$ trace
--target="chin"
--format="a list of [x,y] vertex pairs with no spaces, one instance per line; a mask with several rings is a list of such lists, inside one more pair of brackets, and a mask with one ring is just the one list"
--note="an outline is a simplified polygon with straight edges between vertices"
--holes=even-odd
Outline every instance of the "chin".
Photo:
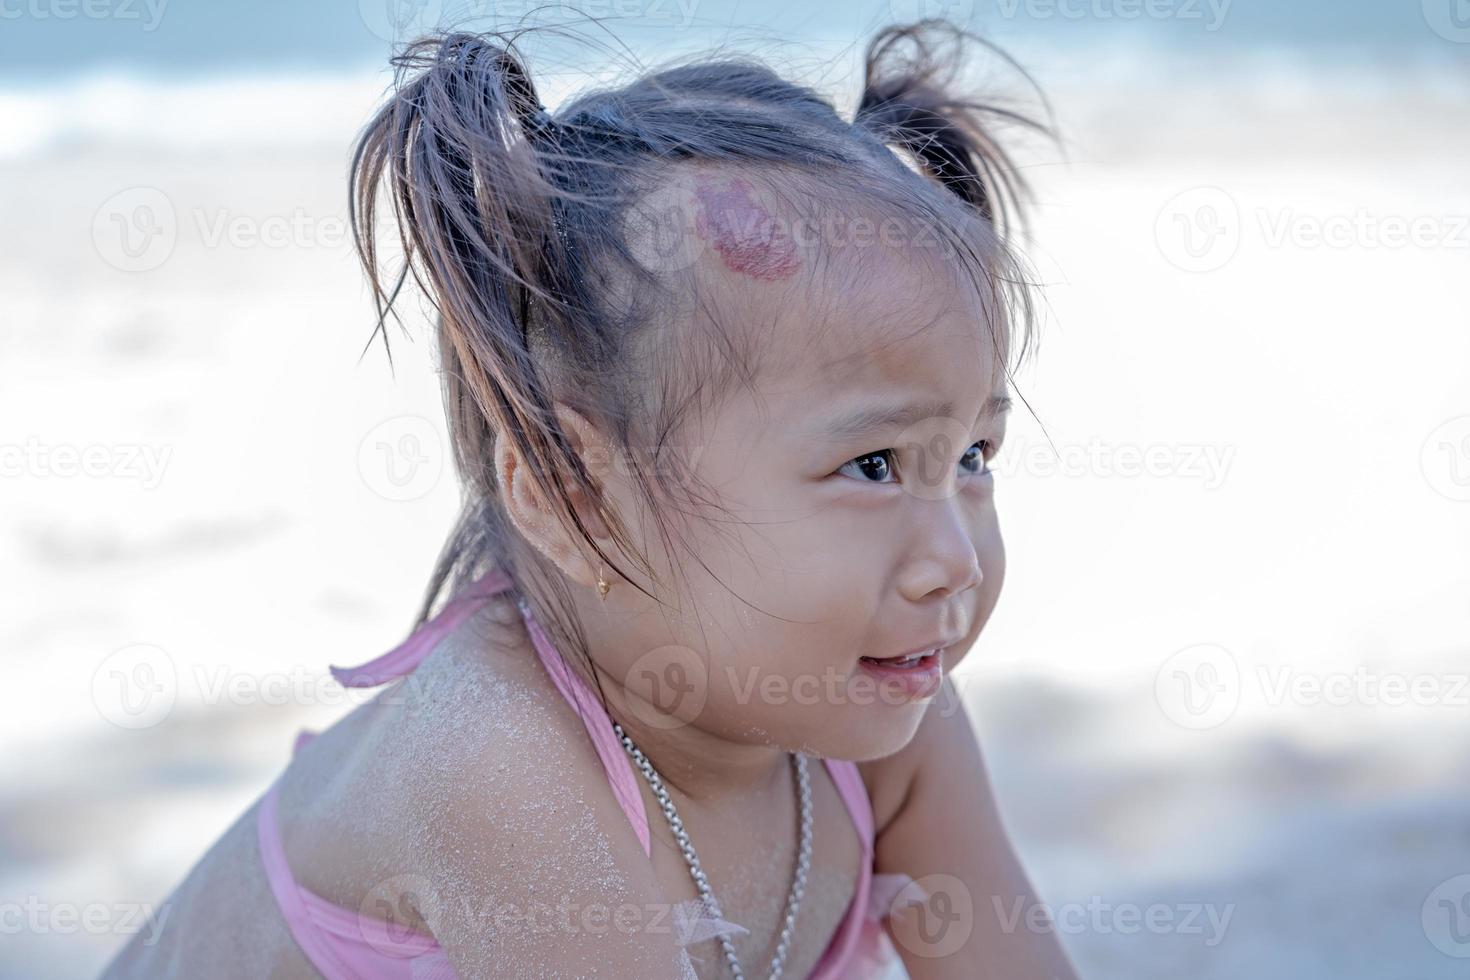
[[819,729],[804,732],[799,746],[792,746],[815,756],[859,762],[871,761],[892,755],[907,747],[917,732],[930,702],[926,700],[895,704],[876,703],[845,706],[836,713],[828,715]]

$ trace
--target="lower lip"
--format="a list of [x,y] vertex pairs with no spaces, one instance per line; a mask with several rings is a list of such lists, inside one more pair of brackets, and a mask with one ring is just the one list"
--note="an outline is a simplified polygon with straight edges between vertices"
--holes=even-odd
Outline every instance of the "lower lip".
[[942,648],[915,661],[907,666],[894,666],[891,661],[874,661],[860,658],[859,665],[861,671],[879,681],[885,696],[896,695],[905,701],[926,698],[938,692],[942,682],[942,662],[943,650]]

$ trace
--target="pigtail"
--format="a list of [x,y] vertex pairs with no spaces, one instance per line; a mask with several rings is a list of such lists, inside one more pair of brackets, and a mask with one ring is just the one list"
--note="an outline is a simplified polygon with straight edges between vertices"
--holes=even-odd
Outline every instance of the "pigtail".
[[1026,182],[993,134],[993,123],[1014,124],[1050,136],[1050,128],[1016,111],[996,105],[964,100],[948,93],[964,60],[960,48],[967,39],[982,45],[1025,76],[1024,70],[996,46],[941,19],[885,28],[871,39],[865,54],[864,87],[853,123],[911,158],[923,172],[971,206],[1004,237],[1008,228],[1022,217],[1022,206],[1029,192]]
[[[504,526],[493,467],[495,440],[514,439],[531,478],[551,500],[565,501],[590,485],[590,476],[559,430],[553,408],[556,366],[549,357],[533,357],[533,329],[569,322],[573,291],[559,287],[567,261],[566,234],[559,233],[557,172],[568,156],[558,148],[559,126],[542,105],[518,53],[498,35],[457,32],[418,39],[392,60],[397,72],[391,96],[360,134],[350,168],[350,217],[355,242],[374,296],[378,319],[373,335],[388,340],[384,324],[409,274],[437,310],[440,360],[455,458],[468,494],[459,524],[439,559],[419,618],[422,622],[439,596],[453,593],[483,571],[487,561],[514,571],[515,555],[487,553],[491,544],[515,541]],[[391,205],[405,264],[389,285],[381,273],[377,238],[381,191]],[[566,517],[591,540],[574,507]]]

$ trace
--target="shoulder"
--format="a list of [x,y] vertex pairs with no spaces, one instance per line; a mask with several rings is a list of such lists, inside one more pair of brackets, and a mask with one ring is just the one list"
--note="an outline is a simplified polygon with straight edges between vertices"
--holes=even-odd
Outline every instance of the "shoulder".
[[[616,840],[638,845],[626,818],[612,794],[602,762],[587,735],[584,722],[557,689],[532,648],[513,606],[491,606],[465,623],[408,677],[397,694],[398,734],[411,748],[402,782],[423,794],[422,816],[427,820],[462,821],[468,811],[504,830],[564,829],[564,822],[588,818],[604,825]],[[562,804],[578,803],[574,813]]]
[[500,643],[486,633],[499,628],[492,617],[475,617],[420,666],[423,676],[403,690],[404,731],[419,746],[418,758],[396,790],[414,805],[403,825],[410,847],[406,857],[425,892],[418,911],[461,976],[500,976],[534,961],[546,976],[678,976],[680,951],[665,920],[647,921],[648,910],[666,906],[660,885],[580,718],[555,687],[517,620]]
[[409,926],[431,931],[454,959],[454,948],[469,943],[483,968],[490,954],[536,938],[510,924],[494,950],[477,938],[491,934],[486,924],[511,923],[539,908],[545,920],[561,898],[595,905],[617,890],[645,892],[657,887],[641,844],[616,798],[580,718],[557,690],[529,642],[515,609],[491,603],[445,638],[415,669],[312,742],[291,766],[286,847],[299,883],[348,908],[387,908]]

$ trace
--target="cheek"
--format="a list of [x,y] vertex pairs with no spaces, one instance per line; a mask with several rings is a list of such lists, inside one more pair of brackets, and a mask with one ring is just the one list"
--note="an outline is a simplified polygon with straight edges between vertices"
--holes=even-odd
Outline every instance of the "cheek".
[[983,577],[981,591],[986,600],[985,611],[987,615],[998,597],[1003,585],[1006,567],[1005,545],[998,524],[992,517],[977,543],[979,562]]
[[976,538],[977,553],[982,575],[982,579],[975,602],[975,618],[965,639],[961,645],[962,652],[945,665],[946,672],[950,671],[970,653],[980,633],[996,607],[1003,587],[1006,565],[1005,547],[997,522],[991,518]]
[[718,714],[720,728],[752,727],[773,735],[801,740],[804,726],[818,724],[838,697],[830,693],[839,687],[859,656],[870,646],[876,612],[871,585],[844,571],[863,556],[861,547],[834,554],[829,531],[818,541],[806,541],[806,522],[793,521],[768,527],[763,534],[739,536],[738,559],[727,561],[720,578],[730,589],[712,584],[700,598],[701,631],[691,642],[709,653],[711,710]]

